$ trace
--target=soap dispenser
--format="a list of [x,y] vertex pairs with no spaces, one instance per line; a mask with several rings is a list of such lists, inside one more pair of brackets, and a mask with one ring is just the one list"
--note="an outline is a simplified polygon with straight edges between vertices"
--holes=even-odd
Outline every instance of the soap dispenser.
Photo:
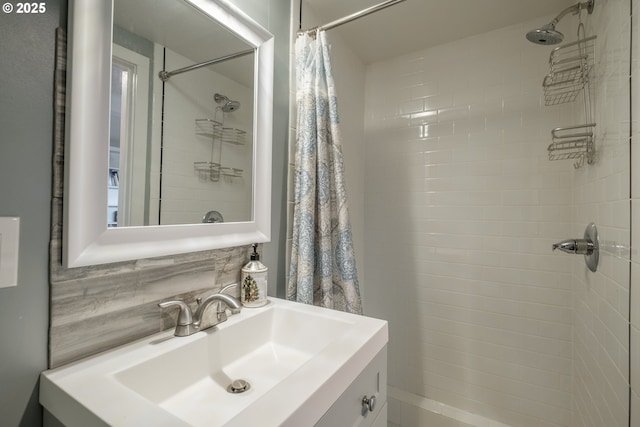
[[251,254],[251,260],[241,269],[241,301],[244,307],[259,307],[267,304],[267,274],[268,268],[260,262],[260,258],[257,252],[257,244],[253,244],[253,254]]

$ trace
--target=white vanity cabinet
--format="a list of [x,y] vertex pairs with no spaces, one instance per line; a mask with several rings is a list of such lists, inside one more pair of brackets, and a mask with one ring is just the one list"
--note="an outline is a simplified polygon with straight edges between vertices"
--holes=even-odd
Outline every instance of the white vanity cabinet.
[[[342,394],[315,426],[320,427],[351,426],[364,427],[387,427],[387,347],[385,346],[366,367],[355,380]],[[370,410],[363,411],[363,398],[371,399],[372,395],[375,399],[375,403]]]

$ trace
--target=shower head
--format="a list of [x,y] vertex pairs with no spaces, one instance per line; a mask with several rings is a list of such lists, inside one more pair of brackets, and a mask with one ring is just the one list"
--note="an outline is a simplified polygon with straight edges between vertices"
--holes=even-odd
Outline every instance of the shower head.
[[223,107],[222,105],[222,110],[225,112],[233,112],[240,108],[240,103],[237,101],[227,101]]
[[555,18],[548,24],[528,32],[525,37],[533,43],[543,45],[552,45],[561,43],[565,36],[559,31],[555,29],[556,24],[568,13],[579,14],[582,9],[586,9],[590,15],[593,11],[595,0],[590,0],[585,2],[576,4],[565,9]]
[[224,112],[234,112],[240,108],[240,104],[238,101],[234,101],[230,100],[227,96],[217,93],[214,96],[215,102],[222,105],[221,109]]
[[536,44],[545,45],[552,45],[556,44],[561,43],[565,36],[559,31],[555,29],[555,25],[553,22],[544,26],[530,31],[526,34],[526,38],[530,41]]

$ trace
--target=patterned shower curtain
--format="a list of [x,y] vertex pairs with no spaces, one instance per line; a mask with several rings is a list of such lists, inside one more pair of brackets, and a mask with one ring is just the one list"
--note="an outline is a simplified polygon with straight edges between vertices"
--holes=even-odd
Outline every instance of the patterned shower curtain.
[[340,137],[336,95],[329,55],[329,48],[324,30],[316,33],[300,35],[296,42],[297,126],[295,161],[295,198],[292,247],[289,280],[287,286],[287,299],[353,313],[362,314],[362,309],[347,203],[344,175],[344,165]]

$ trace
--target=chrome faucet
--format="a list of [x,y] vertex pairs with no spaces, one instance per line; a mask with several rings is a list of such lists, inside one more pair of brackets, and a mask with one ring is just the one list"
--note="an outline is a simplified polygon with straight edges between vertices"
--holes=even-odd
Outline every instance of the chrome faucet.
[[[158,306],[162,308],[177,307],[179,311],[176,327],[174,335],[180,337],[191,335],[201,330],[207,329],[227,320],[227,316],[225,306],[228,306],[232,314],[236,314],[240,312],[242,306],[239,300],[232,296],[221,293],[214,293],[203,299],[198,299],[195,313],[193,313],[188,305],[182,301],[174,300],[159,303]],[[201,324],[204,313],[213,302],[219,302],[216,314],[216,320],[206,328],[201,328]]]
[[198,299],[197,302],[198,306],[194,315],[194,324],[199,328],[203,316],[208,306],[215,302],[219,302],[216,313],[217,322],[213,326],[218,323],[226,321],[227,319],[226,311],[224,305],[228,306],[230,309],[232,314],[236,314],[240,312],[242,305],[236,298],[226,294],[220,293],[216,293],[208,296],[202,300]]

